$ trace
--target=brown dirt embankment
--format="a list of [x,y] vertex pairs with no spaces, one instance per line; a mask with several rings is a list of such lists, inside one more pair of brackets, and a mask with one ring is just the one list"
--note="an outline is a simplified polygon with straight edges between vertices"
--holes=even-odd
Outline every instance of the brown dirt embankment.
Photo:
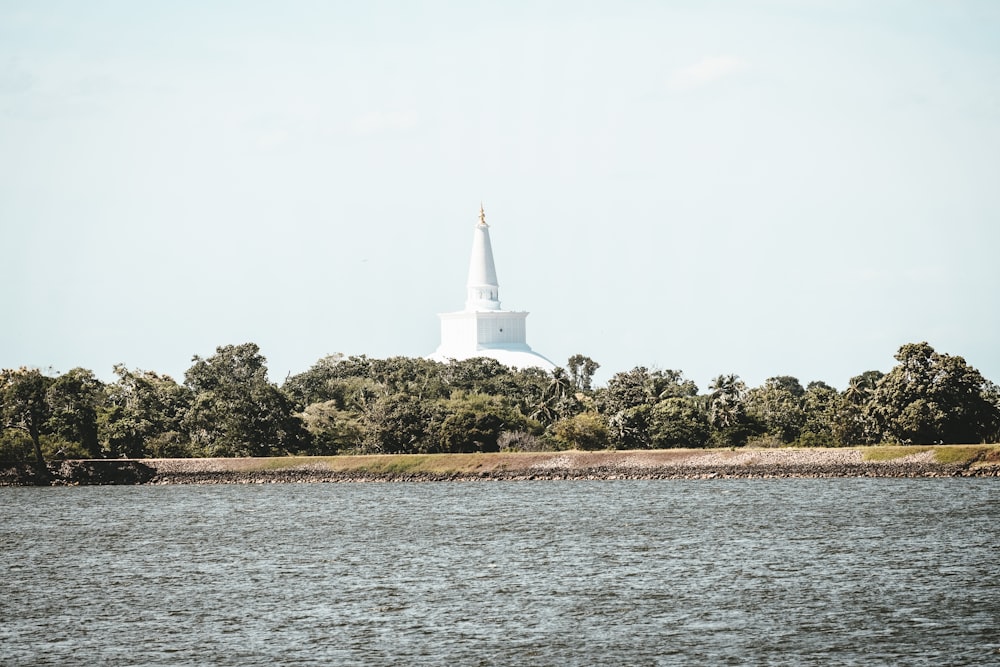
[[[1000,445],[975,445],[967,446],[941,446],[780,449],[686,450],[506,453],[247,458],[107,460],[67,461],[49,466],[54,484],[237,484],[260,483],[531,480],[700,479],[728,478],[921,477],[1000,476]],[[0,470],[0,485],[31,484],[33,477]]]
[[907,448],[686,450],[514,453],[308,457],[257,459],[181,459],[146,461],[156,471],[151,483],[233,483],[487,480],[616,479],[675,479],[821,477],[915,477],[1000,476],[1000,446],[963,447],[960,451],[938,446]]

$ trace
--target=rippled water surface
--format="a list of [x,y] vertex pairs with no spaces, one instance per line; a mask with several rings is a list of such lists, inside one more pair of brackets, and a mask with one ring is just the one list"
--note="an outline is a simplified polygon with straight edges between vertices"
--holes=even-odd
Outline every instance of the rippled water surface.
[[1000,665],[1000,530],[997,523],[1000,482],[988,479],[760,480],[163,486],[0,489],[0,664],[204,665],[451,664],[465,665],[714,664],[825,665]]

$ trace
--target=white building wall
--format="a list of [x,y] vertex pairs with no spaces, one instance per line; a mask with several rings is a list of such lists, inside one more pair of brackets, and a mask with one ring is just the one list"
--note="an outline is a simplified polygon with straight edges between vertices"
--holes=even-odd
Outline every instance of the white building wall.
[[536,367],[551,370],[554,366],[551,361],[532,351],[526,342],[526,312],[506,311],[500,309],[499,291],[489,234],[489,227],[485,221],[485,213],[480,209],[480,224],[476,227],[468,277],[466,306],[464,311],[440,314],[441,328],[441,344],[429,358],[440,361],[457,360],[483,356],[493,358],[504,364],[518,368]]
[[440,349],[453,352],[455,356],[474,351],[477,338],[477,322],[474,313],[458,312],[441,315],[441,344]]
[[477,345],[493,345],[526,344],[526,319],[527,313],[509,312],[500,311],[499,316],[482,316],[478,318],[477,327]]

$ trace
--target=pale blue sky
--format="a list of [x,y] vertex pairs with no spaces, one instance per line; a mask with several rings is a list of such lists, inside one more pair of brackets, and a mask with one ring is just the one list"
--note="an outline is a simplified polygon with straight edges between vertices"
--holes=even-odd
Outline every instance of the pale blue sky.
[[330,353],[422,356],[435,350],[440,335],[436,313],[462,308],[468,256],[481,199],[490,222],[504,308],[528,310],[528,343],[558,363],[579,352],[603,364],[599,379],[638,365],[682,370],[704,390],[714,375],[737,372],[751,385],[783,373],[844,387],[850,376],[871,369],[888,370],[900,344],[927,340],[939,351],[963,356],[993,381],[1000,381],[1000,3],[990,1],[552,2],[0,2],[0,287],[3,300],[0,366],[85,367],[108,379],[114,362],[182,377],[193,355],[209,356],[219,344],[259,343],[276,382]]

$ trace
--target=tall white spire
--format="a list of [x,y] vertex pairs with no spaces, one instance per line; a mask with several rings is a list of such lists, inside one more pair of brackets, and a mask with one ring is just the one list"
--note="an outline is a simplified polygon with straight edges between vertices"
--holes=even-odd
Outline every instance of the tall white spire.
[[486,222],[484,210],[481,203],[479,218],[474,235],[467,284],[467,296],[465,307],[466,311],[495,310],[500,310],[499,289],[489,232],[489,226]]
[[475,230],[467,284],[467,298],[464,310],[439,314],[441,329],[441,344],[428,358],[443,362],[481,357],[493,358],[505,365],[517,368],[537,367],[548,371],[556,367],[551,361],[533,351],[526,341],[526,312],[501,310],[498,295],[499,290],[489,232],[481,203],[478,223]]

